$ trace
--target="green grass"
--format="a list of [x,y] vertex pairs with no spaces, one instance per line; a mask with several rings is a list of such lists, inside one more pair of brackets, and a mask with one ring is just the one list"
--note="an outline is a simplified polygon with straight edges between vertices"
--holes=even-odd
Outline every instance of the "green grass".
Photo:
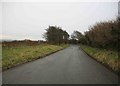
[[47,55],[54,52],[64,48],[68,46],[68,45],[63,44],[58,46],[59,45],[51,45],[47,44],[33,45],[32,46],[26,45],[21,45],[23,44],[16,46],[6,46],[2,48],[2,65],[3,69],[10,68],[19,64],[30,61],[34,59],[36,59]]
[[117,66],[120,65],[120,59],[118,59],[118,52],[116,51],[104,49],[94,48],[86,45],[82,45],[81,43],[80,48],[81,48],[88,54],[94,58],[98,61],[103,63],[104,64],[108,66],[113,70],[117,72],[120,72],[120,68]]

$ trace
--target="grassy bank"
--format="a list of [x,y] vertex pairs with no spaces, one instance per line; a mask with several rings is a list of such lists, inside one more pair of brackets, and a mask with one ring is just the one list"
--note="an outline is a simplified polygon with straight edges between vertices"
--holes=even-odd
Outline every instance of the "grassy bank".
[[120,65],[120,59],[118,59],[118,52],[116,51],[104,49],[95,48],[88,46],[84,45],[80,45],[80,49],[81,48],[88,54],[94,58],[98,61],[108,66],[113,70],[116,72],[120,72],[120,68],[117,66]]
[[2,65],[3,69],[5,69],[10,68],[19,64],[27,62],[33,60],[43,57],[54,52],[64,48],[68,46],[68,45],[63,44],[58,46],[58,45],[42,44],[33,45],[19,44],[20,45],[11,46],[7,46],[7,45],[2,47]]

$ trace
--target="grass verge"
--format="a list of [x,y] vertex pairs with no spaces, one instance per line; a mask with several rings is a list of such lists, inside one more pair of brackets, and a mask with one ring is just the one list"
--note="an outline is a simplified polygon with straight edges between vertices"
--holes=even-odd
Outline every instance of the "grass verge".
[[69,45],[61,44],[62,45],[57,45],[43,44],[28,46],[30,45],[21,45],[23,44],[16,46],[6,46],[2,48],[2,69],[5,70],[20,64],[34,60],[45,56],[60,50],[63,49]]
[[106,65],[110,68],[117,73],[120,72],[120,67],[117,65],[120,65],[120,59],[118,59],[118,52],[116,51],[103,49],[95,48],[85,45],[82,45],[81,43],[80,47],[89,55],[98,61],[105,65]]

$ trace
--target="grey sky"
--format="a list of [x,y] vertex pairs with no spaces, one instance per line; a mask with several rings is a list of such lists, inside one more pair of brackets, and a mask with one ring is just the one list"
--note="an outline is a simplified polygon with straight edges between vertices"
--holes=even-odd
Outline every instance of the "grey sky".
[[46,28],[50,25],[56,25],[61,27],[65,30],[70,34],[75,30],[77,30],[83,33],[84,31],[88,30],[89,26],[94,24],[97,22],[101,21],[105,21],[109,20],[114,19],[118,16],[118,3],[116,2],[3,2],[2,5],[2,31],[3,39],[28,39],[26,38],[33,39],[43,39],[42,36],[42,35],[45,31]]

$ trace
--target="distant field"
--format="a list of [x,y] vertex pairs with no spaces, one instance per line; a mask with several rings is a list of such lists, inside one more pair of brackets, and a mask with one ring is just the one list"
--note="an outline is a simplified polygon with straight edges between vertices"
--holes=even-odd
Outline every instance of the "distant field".
[[93,57],[100,62],[101,62],[106,65],[107,65],[111,68],[113,68],[111,69],[117,72],[120,72],[120,68],[117,66],[120,65],[120,59],[118,59],[118,52],[117,51],[102,49],[95,48],[88,46],[84,45],[80,45],[81,48],[88,54]]
[[28,45],[30,44],[27,45],[27,43],[23,44],[10,44],[8,43],[7,45],[3,44],[2,51],[2,65],[3,69],[9,68],[22,63],[30,61],[35,59],[40,58],[54,52],[64,48],[68,46],[68,45],[63,44],[58,46],[58,45],[42,44],[32,44]]

